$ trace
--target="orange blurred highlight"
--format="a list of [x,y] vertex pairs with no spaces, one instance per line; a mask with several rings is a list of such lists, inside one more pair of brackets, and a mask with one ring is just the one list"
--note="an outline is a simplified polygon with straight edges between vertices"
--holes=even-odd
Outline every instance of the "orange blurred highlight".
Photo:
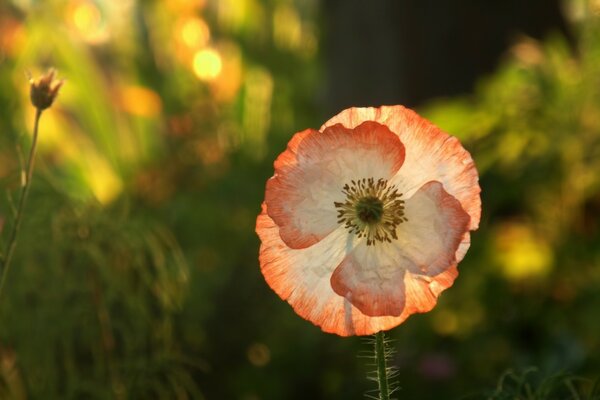
[[120,105],[125,111],[131,114],[144,117],[152,117],[158,115],[162,109],[162,101],[158,94],[150,89],[140,86],[127,86],[121,89],[120,98]]
[[16,19],[0,17],[0,61],[3,56],[7,55],[12,57],[17,55],[21,51],[25,41],[25,31],[22,24],[18,21]]
[[210,38],[210,29],[204,20],[196,17],[191,17],[180,22],[178,30],[182,42],[188,47],[192,49],[198,49],[206,46]]
[[589,8],[593,15],[600,15],[600,0],[590,0],[589,4]]
[[209,81],[218,77],[222,69],[222,60],[220,54],[215,49],[207,48],[196,52],[193,59],[193,70],[197,77],[202,80]]
[[224,102],[232,101],[236,96],[242,83],[242,74],[243,66],[242,55],[238,45],[232,42],[225,42],[218,45],[221,57],[222,65],[221,72],[218,77],[211,82],[211,90],[214,97],[217,101]]
[[102,43],[108,39],[108,32],[105,27],[101,11],[92,1],[78,0],[70,3],[68,9],[68,19],[71,25],[77,32],[84,41],[94,44]]
[[513,46],[511,50],[517,60],[526,66],[534,66],[542,64],[544,62],[545,56],[542,48],[539,42],[534,39],[527,37],[521,37],[517,43]]
[[176,12],[193,12],[204,8],[206,4],[206,0],[169,0],[164,2],[168,8]]

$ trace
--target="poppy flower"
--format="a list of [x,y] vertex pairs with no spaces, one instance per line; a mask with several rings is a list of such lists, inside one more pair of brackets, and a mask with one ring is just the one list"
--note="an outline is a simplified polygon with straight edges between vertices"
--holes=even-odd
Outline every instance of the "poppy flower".
[[350,108],[330,119],[319,130],[307,129],[294,135],[285,150],[274,162],[275,175],[267,181],[262,211],[257,219],[256,230],[261,242],[259,258],[261,270],[269,286],[293,307],[296,313],[328,332],[344,336],[371,334],[397,326],[413,313],[427,312],[433,308],[440,293],[452,285],[458,274],[457,265],[463,258],[470,244],[470,231],[478,228],[481,207],[478,175],[472,158],[458,141],[404,106],[385,106],[380,108]]

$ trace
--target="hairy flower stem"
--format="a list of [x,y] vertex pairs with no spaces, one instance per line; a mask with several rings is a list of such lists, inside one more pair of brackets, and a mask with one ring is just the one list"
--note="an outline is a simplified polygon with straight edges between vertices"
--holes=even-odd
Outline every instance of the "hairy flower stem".
[[35,155],[37,144],[39,121],[43,110],[37,107],[34,123],[33,137],[26,168],[25,174],[22,178],[22,186],[14,221],[12,226],[5,256],[0,263],[0,300],[2,295],[3,289],[11,263],[12,257],[15,251],[18,233],[22,220],[24,206],[30,187],[33,171]]
[[379,391],[379,400],[389,400],[389,393],[388,370],[386,363],[386,359],[384,337],[384,331],[380,331],[375,334],[375,354],[376,358],[375,360],[377,368],[377,379]]

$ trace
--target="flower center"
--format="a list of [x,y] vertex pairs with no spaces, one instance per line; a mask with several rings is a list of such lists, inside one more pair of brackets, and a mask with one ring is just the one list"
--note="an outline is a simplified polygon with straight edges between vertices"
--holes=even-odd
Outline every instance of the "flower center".
[[370,196],[359,199],[355,207],[357,215],[361,221],[368,224],[375,223],[380,221],[384,210],[382,201],[376,197]]
[[350,233],[354,233],[359,237],[365,237],[368,245],[373,245],[377,242],[389,242],[393,239],[397,239],[396,229],[398,225],[408,220],[404,215],[404,201],[400,199],[402,195],[393,184],[388,186],[388,181],[383,179],[364,178],[344,185],[342,192],[346,197],[345,202],[334,202],[337,212],[338,223],[343,223]]

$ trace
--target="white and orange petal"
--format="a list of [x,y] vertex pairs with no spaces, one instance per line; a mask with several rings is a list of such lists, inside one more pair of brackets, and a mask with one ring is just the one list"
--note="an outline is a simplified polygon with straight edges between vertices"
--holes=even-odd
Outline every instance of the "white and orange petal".
[[339,237],[346,234],[343,230],[339,230],[313,246],[305,249],[292,249],[283,242],[279,233],[279,228],[269,216],[264,202],[263,209],[257,220],[257,232],[261,240],[260,254],[259,259],[262,272],[268,284],[281,298],[289,303],[298,315],[318,326],[325,332],[337,334],[341,336],[366,335],[383,330],[388,330],[404,321],[411,314],[405,313],[399,316],[372,317],[364,315],[345,298],[335,293],[330,284],[330,277],[334,269],[345,256],[345,250],[339,246],[332,246],[336,242],[340,244]]
[[404,162],[405,149],[398,137],[383,125],[367,121],[351,129],[346,128],[341,125],[333,125],[321,131],[306,130],[294,135],[287,148],[275,161],[275,174],[267,183],[265,198],[269,215],[280,228],[281,239],[290,247],[298,249],[308,247],[320,241],[339,226],[333,202],[341,200],[341,187],[350,181],[375,176],[383,178],[389,178],[395,175]]
[[449,135],[413,111],[402,106],[383,106],[379,108],[350,108],[343,111],[326,122],[321,128],[321,131],[332,125],[341,124],[348,128],[353,128],[367,121],[374,121],[386,126],[393,132],[398,135],[405,147],[405,162],[397,175],[391,182],[401,188],[405,195],[410,196],[424,184],[430,181],[440,181],[447,192],[458,200],[471,219],[469,229],[474,231],[478,227],[481,214],[480,188],[478,182],[478,174],[471,156],[462,146],[456,138]]
[[306,249],[291,249],[281,240],[278,227],[268,215],[264,202],[263,209],[257,220],[257,232],[261,240],[260,261],[261,270],[268,284],[281,298],[289,303],[298,315],[318,326],[325,332],[332,333],[342,336],[367,335],[390,329],[402,323],[412,314],[429,311],[435,304],[440,293],[452,285],[458,273],[456,265],[451,266],[439,275],[433,276],[414,275],[407,271],[402,282],[405,294],[404,307],[399,315],[371,316],[364,314],[347,299],[334,292],[329,279],[337,265],[343,260],[345,253],[344,249],[334,245],[342,232],[337,231],[319,243]]
[[[259,262],[266,281],[281,298],[289,302],[299,315],[319,326],[324,331],[344,336],[369,334],[389,329],[401,323],[413,313],[429,311],[436,303],[440,293],[452,285],[458,274],[457,264],[464,256],[470,244],[469,230],[475,230],[479,223],[481,206],[477,172],[470,155],[459,142],[413,112],[401,106],[377,108],[353,108],[344,111],[324,124],[320,131],[308,130],[296,134],[275,163],[275,175],[268,181],[263,209],[257,220],[256,230],[261,240]],[[340,201],[341,189],[347,183],[362,179],[384,179],[405,195],[404,214],[408,220],[396,226],[394,238],[389,243],[383,240],[371,245],[338,221],[333,202]]]
[[[410,218],[397,227],[397,239],[372,246],[368,246],[365,241],[360,241],[348,254],[331,275],[331,285],[334,291],[347,299],[364,314],[370,316],[401,315],[406,307],[407,297],[413,302],[416,298],[407,295],[407,290],[411,288],[413,294],[420,288],[419,309],[431,309],[438,299],[428,289],[428,285],[435,281],[435,277],[439,276],[456,264],[456,252],[471,219],[456,199],[447,193],[439,182],[433,181],[425,184],[406,202],[406,214]],[[408,288],[404,285],[407,280],[414,285]],[[448,285],[452,283],[445,278],[444,283]]]

